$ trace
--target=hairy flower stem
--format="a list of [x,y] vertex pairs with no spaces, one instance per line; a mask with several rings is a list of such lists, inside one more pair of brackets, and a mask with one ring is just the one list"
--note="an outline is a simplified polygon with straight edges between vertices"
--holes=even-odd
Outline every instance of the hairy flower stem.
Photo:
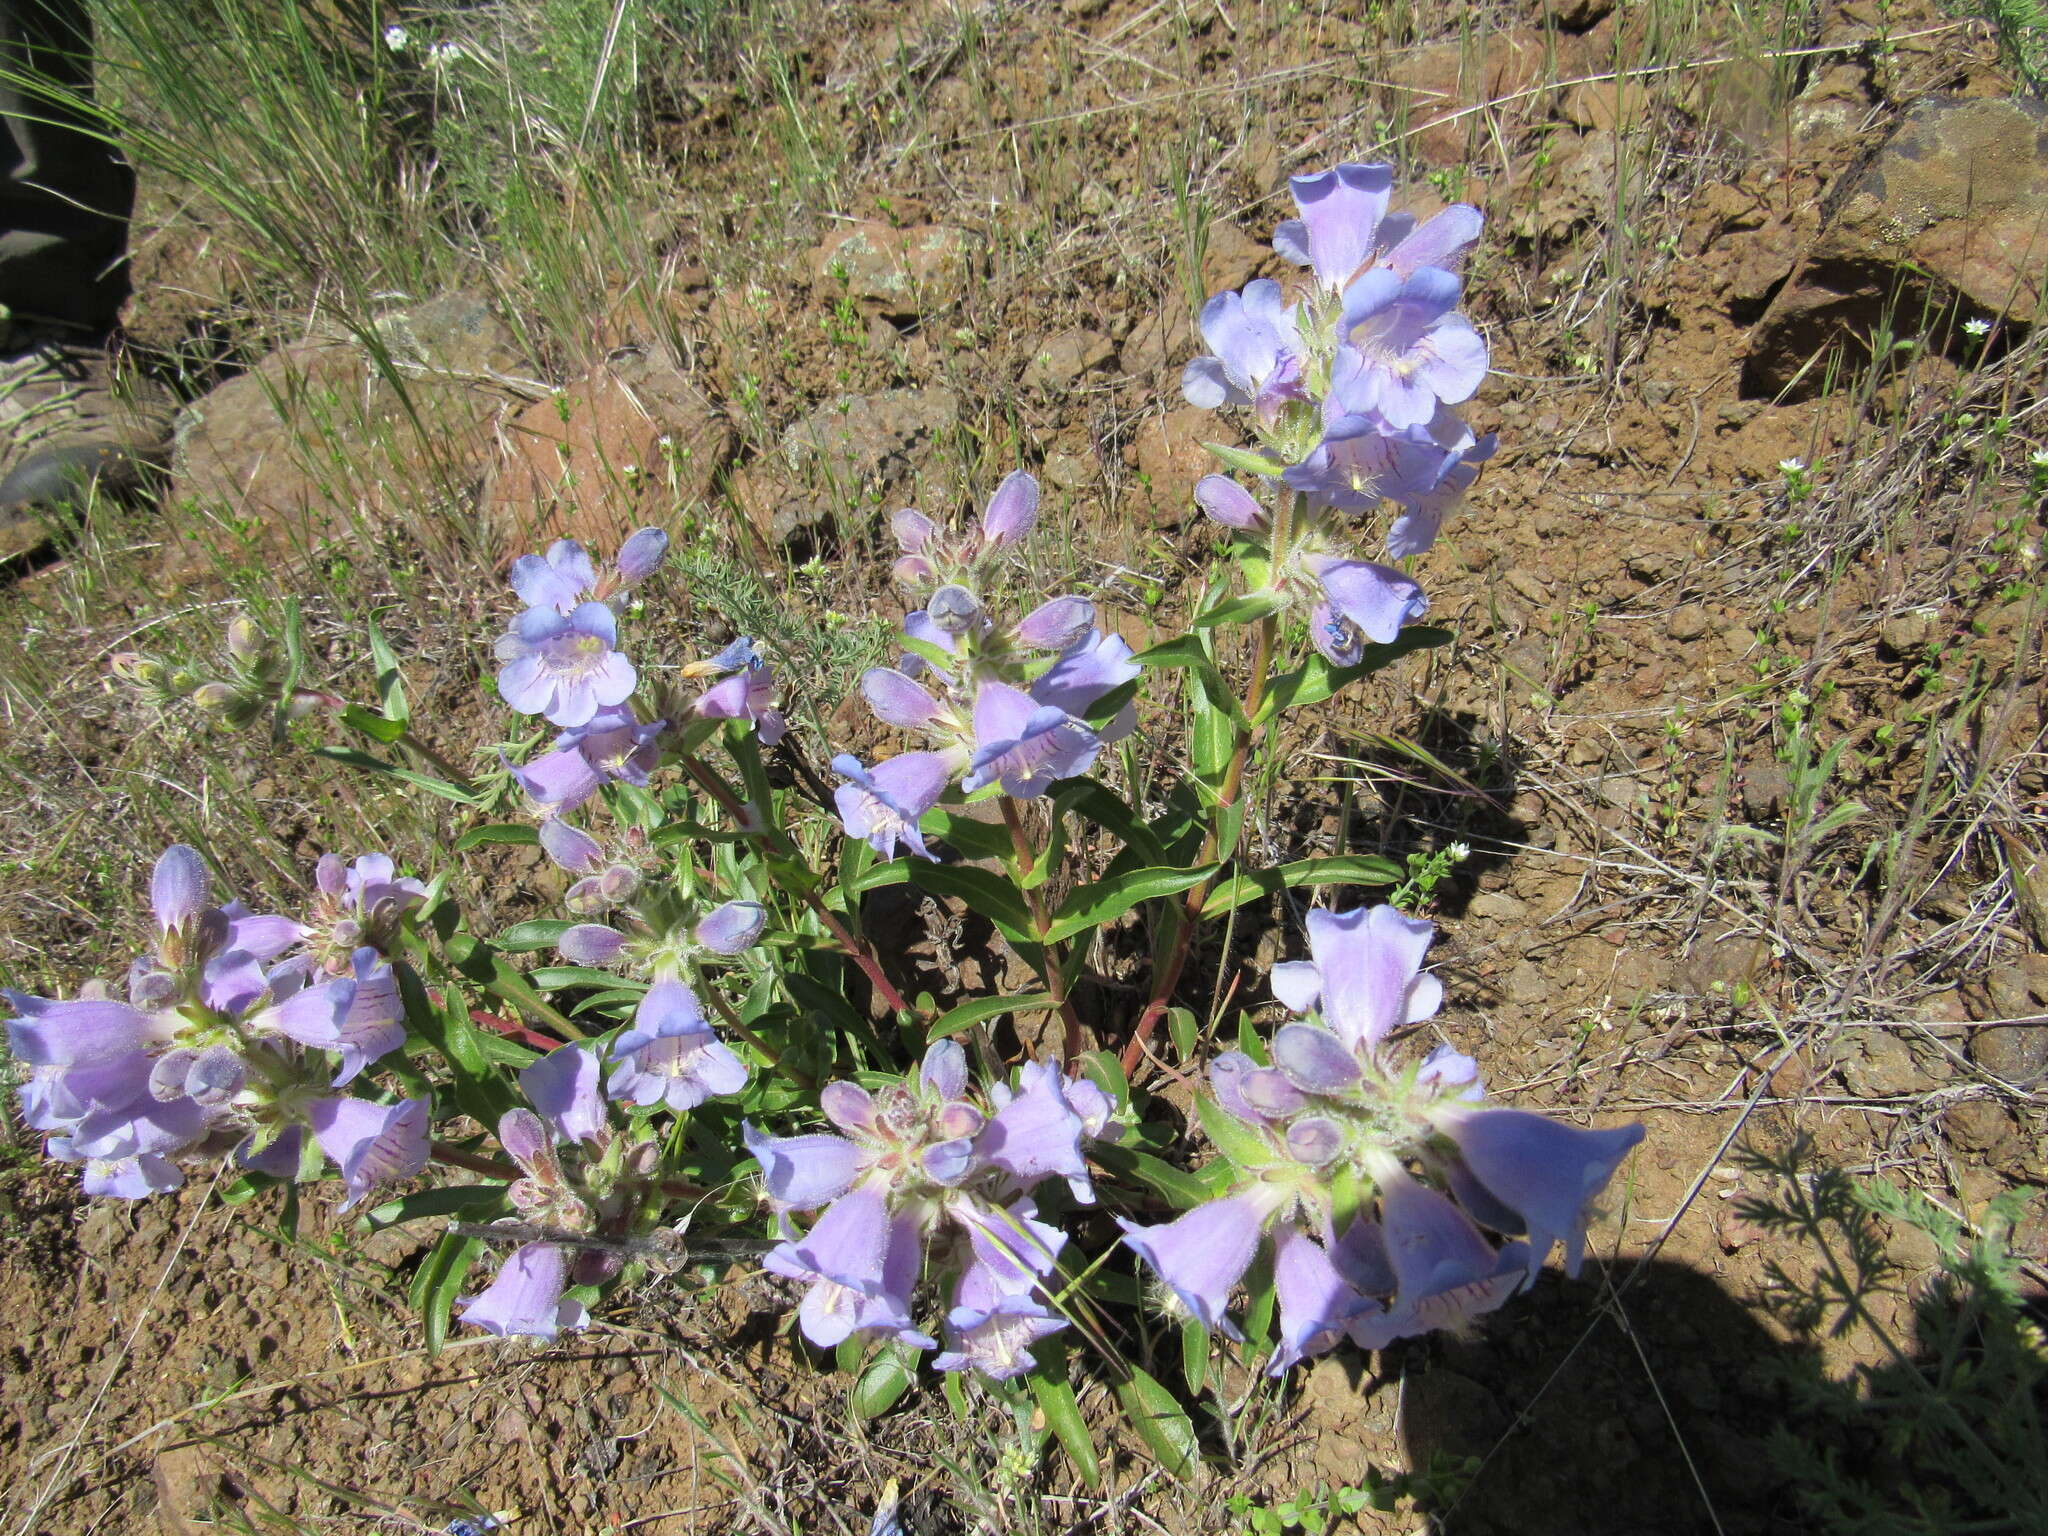
[[[430,1143],[432,1161],[510,1182],[526,1177],[524,1170],[510,1162],[470,1152],[445,1141],[435,1140]],[[678,1180],[661,1180],[652,1185],[665,1196],[681,1198],[697,1198],[709,1193],[701,1187]]]
[[1083,1028],[1077,1012],[1067,995],[1063,946],[1046,942],[1053,923],[1042,898],[1042,886],[1024,887],[1036,855],[1014,799],[1006,794],[1000,800],[1014,849],[1013,874],[1024,895],[1040,945],[1043,958],[1040,973],[1065,1024],[1063,1055],[1070,1064],[1078,1059],[1083,1047]]
[[908,1013],[922,1022],[930,1022],[902,996],[883,971],[874,955],[824,903],[815,890],[816,878],[800,850],[780,831],[762,824],[702,760],[688,753],[680,760],[692,779],[726,811],[738,829],[759,841],[766,850],[795,864],[804,878],[797,893],[816,915],[843,953],[855,962],[887,1006],[899,1015]]
[[[1168,1008],[1183,973],[1201,913],[1215,882],[1214,876],[1189,890],[1165,961],[1155,976],[1151,994],[1120,1060],[1127,1077],[1134,1072],[1148,1040]],[[1202,864],[1234,857],[1243,826],[1241,817],[1229,848],[1222,848],[1216,830],[1237,801],[1251,750],[1265,733],[1262,725],[1252,725],[1240,733],[1220,791],[1217,812],[1197,861]],[[1277,618],[1270,614],[1258,622],[1251,678],[1243,704],[1246,720],[1255,720],[1269,681],[1277,629]]]

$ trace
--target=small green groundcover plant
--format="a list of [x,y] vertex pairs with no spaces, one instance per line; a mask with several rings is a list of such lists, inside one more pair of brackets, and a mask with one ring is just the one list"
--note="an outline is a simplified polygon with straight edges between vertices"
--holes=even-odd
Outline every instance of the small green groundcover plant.
[[[475,809],[519,795],[532,815],[473,827],[450,849],[535,842],[572,877],[561,917],[476,933],[450,894],[451,868],[403,871],[383,852],[321,856],[300,910],[270,914],[221,897],[203,849],[174,845],[157,862],[149,893],[156,942],[125,974],[60,1001],[8,993],[24,1115],[94,1195],[136,1200],[179,1187],[194,1159],[231,1158],[230,1198],[327,1179],[374,1223],[443,1223],[413,1285],[433,1345],[453,1326],[552,1340],[689,1240],[753,1238],[766,1269],[795,1283],[802,1336],[861,1372],[856,1404],[878,1412],[906,1391],[922,1353],[956,1393],[967,1372],[1035,1404],[1085,1470],[1095,1463],[1070,1382],[1069,1340],[1080,1339],[1160,1455],[1184,1464],[1194,1440],[1171,1393],[1117,1351],[1112,1310],[1145,1295],[1183,1324],[1192,1380],[1220,1334],[1272,1376],[1347,1342],[1363,1350],[1471,1322],[1531,1283],[1557,1242],[1577,1274],[1590,1210],[1643,1128],[1584,1129],[1488,1099],[1474,1059],[1421,1038],[1444,993],[1424,964],[1434,927],[1390,903],[1310,909],[1306,952],[1270,974],[1285,1021],[1214,1042],[1174,1000],[1201,928],[1283,892],[1397,885],[1399,865],[1349,854],[1261,866],[1245,839],[1247,787],[1278,777],[1286,722],[1416,649],[1445,643],[1412,569],[1494,448],[1458,418],[1488,369],[1487,345],[1457,308],[1479,213],[1457,204],[1422,222],[1390,210],[1392,168],[1351,163],[1292,182],[1298,209],[1274,244],[1304,275],[1211,297],[1183,389],[1195,405],[1234,412],[1250,435],[1194,493],[1228,538],[1185,631],[1136,652],[1071,593],[996,611],[1040,511],[1032,476],[1011,473],[969,525],[897,511],[901,659],[860,678],[866,704],[910,745],[878,761],[834,755],[827,780],[787,738],[777,658],[747,638],[649,684],[621,628],[666,560],[667,535],[645,528],[603,561],[569,540],[515,562],[495,684],[505,706],[555,728],[474,782],[417,737],[396,655],[372,625],[378,704],[352,704],[307,682],[293,616],[271,637],[244,620],[228,631],[226,676],[202,679],[137,654],[119,664],[134,683],[246,725],[324,713],[363,740],[326,755]],[[862,929],[869,894],[904,883],[979,913],[1036,979],[1024,995],[905,998]],[[1146,999],[1126,1028],[1085,1012],[1097,935],[1137,910],[1153,942]],[[1165,1154],[1186,1134],[1130,1082],[1158,1044],[1206,1080],[1193,1112],[1215,1155],[1190,1170]],[[1005,1015],[1057,1021],[1006,1059],[992,1026]],[[1099,774],[1144,721],[1151,776]],[[1239,693],[1218,658],[1250,651]]]

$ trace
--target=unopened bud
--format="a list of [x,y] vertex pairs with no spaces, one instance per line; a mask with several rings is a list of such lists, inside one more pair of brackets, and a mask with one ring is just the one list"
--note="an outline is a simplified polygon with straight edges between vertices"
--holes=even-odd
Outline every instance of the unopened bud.
[[946,634],[956,636],[967,634],[978,626],[981,618],[981,605],[973,594],[957,584],[947,584],[933,593],[927,604],[927,614],[936,628]]
[[223,682],[216,681],[202,684],[192,690],[188,696],[190,703],[203,710],[215,713],[225,713],[236,701],[235,689]]
[[109,670],[122,680],[137,686],[146,687],[156,685],[164,677],[164,668],[160,662],[139,652],[119,652],[108,659]]
[[651,527],[638,530],[625,541],[617,556],[616,567],[620,577],[626,585],[634,585],[652,575],[662,562],[669,548],[669,535],[660,529]]
[[261,633],[252,620],[245,616],[239,616],[228,625],[225,637],[226,648],[235,659],[246,664],[255,662],[260,658],[263,649]]

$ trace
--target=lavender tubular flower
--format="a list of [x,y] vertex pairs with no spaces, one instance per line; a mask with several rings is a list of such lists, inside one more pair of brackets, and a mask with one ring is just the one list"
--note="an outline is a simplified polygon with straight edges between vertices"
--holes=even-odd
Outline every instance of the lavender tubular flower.
[[171,845],[158,859],[153,869],[151,884],[151,904],[159,932],[166,935],[182,930],[196,918],[207,902],[211,887],[210,876],[198,851],[186,845]]
[[966,754],[960,750],[905,753],[866,769],[851,754],[842,754],[831,760],[834,773],[849,781],[835,791],[835,804],[847,835],[867,842],[881,859],[893,859],[900,842],[919,858],[931,857],[919,825],[922,816],[937,805],[950,783],[967,765]]
[[1004,793],[1021,800],[1043,795],[1053,782],[1088,772],[1100,750],[1101,736],[1059,707],[1038,705],[1029,694],[1002,682],[984,682],[977,696],[974,713],[976,750],[961,788],[968,793],[1000,781]]
[[563,732],[552,750],[523,767],[506,766],[516,782],[546,814],[558,816],[575,809],[611,779],[644,787],[659,759],[658,737],[664,722],[640,723],[630,706],[599,710],[583,725]]
[[1442,1004],[1442,984],[1419,970],[1434,933],[1433,925],[1384,905],[1338,913],[1316,908],[1306,920],[1313,962],[1289,962],[1274,966],[1271,978],[1275,996],[1292,1011],[1305,1012],[1319,1004],[1324,1021],[1352,1051],[1376,1045],[1398,1026],[1430,1018]]
[[530,1103],[563,1140],[595,1144],[608,1133],[608,1120],[601,1085],[602,1069],[594,1052],[572,1042],[558,1047],[519,1071],[519,1082]]
[[672,1113],[684,1113],[710,1098],[740,1092],[749,1075],[746,1065],[710,1031],[694,994],[678,981],[660,981],[651,986],[636,1010],[633,1028],[620,1035],[611,1050],[615,1067],[606,1088],[613,1099],[643,1106],[665,1104]]
[[598,581],[595,566],[581,544],[565,538],[551,545],[544,555],[523,555],[513,562],[508,576],[515,593],[530,609],[552,609],[567,615],[586,599]]
[[1226,1315],[1230,1294],[1252,1264],[1264,1227],[1285,1196],[1271,1186],[1256,1186],[1197,1206],[1168,1224],[1147,1228],[1119,1217],[1124,1243],[1140,1256],[1192,1317],[1205,1327],[1236,1341],[1243,1335]]
[[1345,1279],[1322,1246],[1292,1225],[1283,1224],[1275,1231],[1274,1280],[1280,1311],[1280,1344],[1267,1368],[1267,1375],[1280,1376],[1298,1361],[1327,1351],[1343,1338],[1356,1316],[1377,1308]]
[[1528,1281],[1532,1282],[1554,1241],[1564,1242],[1566,1274],[1575,1279],[1582,1263],[1589,1206],[1604,1188],[1624,1157],[1642,1141],[1645,1128],[1635,1123],[1604,1130],[1585,1130],[1527,1111],[1445,1109],[1440,1118],[1445,1131],[1457,1145],[1466,1166],[1487,1194],[1521,1217],[1529,1233]]
[[479,1295],[458,1298],[459,1319],[500,1336],[526,1335],[552,1340],[563,1330],[578,1330],[588,1326],[588,1311],[579,1301],[562,1297],[568,1280],[566,1250],[559,1244],[536,1242],[521,1245],[505,1259],[491,1285]]
[[1292,318],[1277,284],[1263,279],[1252,282],[1241,293],[1227,292],[1210,297],[1199,316],[1202,333],[1214,354],[1191,361],[1183,372],[1182,392],[1191,404],[1207,409],[1235,406],[1255,408],[1262,420],[1272,421],[1287,402],[1306,398],[1301,381],[1302,367]]
[[413,1178],[424,1168],[429,1152],[430,1102],[425,1098],[402,1100],[390,1106],[356,1098],[343,1097],[315,1100],[307,1113],[316,1140],[327,1156],[339,1166],[347,1196],[338,1209],[346,1212],[378,1185]]
[[981,544],[983,554],[1016,546],[1029,535],[1037,519],[1040,496],[1038,483],[1028,472],[1017,470],[1006,476],[981,513]]
[[765,660],[756,658],[745,668],[711,687],[695,701],[693,708],[700,717],[708,719],[746,720],[755,724],[762,745],[774,746],[786,732],[786,720],[774,703],[776,688],[773,670]]
[[1329,398],[1343,413],[1376,419],[1395,431],[1429,424],[1441,406],[1469,399],[1483,381],[1489,364],[1486,344],[1465,318],[1453,312],[1462,292],[1456,276],[1433,268],[1421,268],[1406,278],[1385,269],[1366,272],[1345,290],[1339,334],[1346,339],[1332,368]]
[[585,600],[565,614],[546,608],[529,608],[498,643],[498,658],[506,663],[498,676],[498,688],[508,705],[521,713],[540,715],[567,729],[588,724],[601,708],[622,705],[637,687],[637,671],[616,648],[617,618],[606,604]]
[[746,1124],[742,1128],[744,1145],[761,1167],[764,1186],[771,1199],[782,1209],[811,1210],[835,1200],[849,1191],[874,1160],[871,1152],[844,1137],[823,1134],[782,1138],[765,1137]]
[[1483,224],[1477,209],[1463,203],[1449,206],[1418,227],[1411,215],[1386,215],[1393,182],[1392,165],[1344,163],[1326,172],[1291,178],[1290,187],[1301,217],[1283,222],[1275,232],[1274,248],[1289,261],[1312,268],[1318,285],[1327,292],[1340,294],[1363,269],[1380,265],[1405,278],[1423,266],[1455,270]]

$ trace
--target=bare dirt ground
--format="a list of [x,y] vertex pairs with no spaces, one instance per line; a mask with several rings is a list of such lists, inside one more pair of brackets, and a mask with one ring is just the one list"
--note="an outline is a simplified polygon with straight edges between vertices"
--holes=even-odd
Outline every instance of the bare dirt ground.
[[[1074,528],[1072,552],[1134,635],[1185,600],[1207,532],[1187,497],[1215,424],[1179,401],[1190,295],[1278,270],[1262,251],[1294,170],[1402,152],[1414,203],[1478,200],[1490,223],[1468,285],[1498,370],[1470,412],[1504,447],[1419,573],[1456,647],[1406,660],[1305,734],[1262,826],[1272,854],[1472,846],[1438,903],[1446,1030],[1508,1101],[1650,1128],[1576,1283],[1552,1274],[1473,1336],[1324,1358],[1228,1428],[1197,1415],[1213,1459],[1196,1482],[1172,1485],[1106,1411],[1107,1490],[1089,1493],[1058,1462],[1020,1481],[997,1464],[999,1425],[967,1435],[929,1384],[868,1425],[778,1326],[783,1300],[759,1280],[716,1290],[669,1278],[559,1349],[468,1339],[427,1359],[403,1302],[417,1237],[353,1232],[311,1199],[289,1241],[274,1210],[221,1209],[201,1177],[174,1199],[83,1207],[61,1174],[10,1176],[1,1267],[6,1522],[21,1532],[440,1529],[464,1509],[517,1510],[525,1532],[862,1531],[882,1479],[899,1477],[928,1528],[1205,1532],[1250,1528],[1225,1502],[1433,1469],[1402,1514],[1359,1513],[1359,1529],[1564,1533],[1806,1530],[1763,1450],[1770,1429],[1872,1347],[1853,1334],[1819,1351],[1762,1305],[1773,1263],[1803,1273],[1812,1255],[1739,1220],[1736,1142],[1808,1136],[1827,1160],[1913,1185],[1959,1211],[2048,1176],[2042,1099],[2044,769],[2038,583],[2017,555],[2041,530],[2026,466],[2034,344],[1986,361],[1930,344],[1882,374],[1853,360],[1831,388],[1760,389],[1746,369],[1753,328],[1815,234],[1824,192],[1911,102],[2008,90],[1989,37],[1926,6],[1822,6],[1785,94],[1730,67],[1619,87],[1608,75],[1646,14],[1579,3],[1563,27],[1507,7],[1389,35],[1343,7],[1069,0],[1001,15],[929,5],[816,7],[784,25],[840,201],[821,212],[762,102],[714,76],[672,102],[674,313],[686,374],[731,430],[722,490],[775,543],[829,558],[791,593],[852,614],[885,609],[878,507],[949,504],[960,464],[1034,467]],[[880,426],[872,497],[805,483],[781,445],[820,404],[902,390],[952,399],[936,430]],[[958,238],[907,307],[832,270],[831,242],[863,220]],[[1275,911],[1190,968],[1190,1002],[1231,984],[1253,999],[1294,932]],[[83,969],[107,938],[16,905],[17,932]],[[72,748],[86,776],[129,705],[82,689]],[[440,642],[451,693],[488,660],[474,610]],[[137,298],[137,327],[186,325],[190,284]],[[718,595],[682,595],[681,632],[716,638]],[[1851,744],[1812,789],[1792,740]],[[1910,1282],[1934,1256],[1908,1231],[1894,1252]],[[109,899],[135,886],[133,857],[104,873]],[[189,251],[173,219],[151,247]],[[2020,1235],[2048,1263],[2048,1227]]]

